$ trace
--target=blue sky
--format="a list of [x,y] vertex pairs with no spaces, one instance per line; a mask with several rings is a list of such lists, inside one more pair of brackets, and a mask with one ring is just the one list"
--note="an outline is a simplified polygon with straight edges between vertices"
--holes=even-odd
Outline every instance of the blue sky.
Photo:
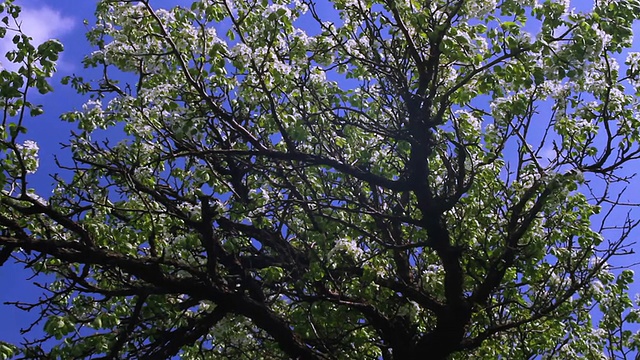
[[[24,138],[36,141],[40,147],[41,165],[38,176],[36,176],[34,186],[51,189],[52,180],[45,174],[54,173],[56,168],[53,157],[54,152],[58,152],[60,142],[64,142],[73,126],[58,120],[58,115],[64,111],[82,105],[82,99],[71,89],[56,85],[62,75],[82,71],[80,60],[88,48],[84,35],[86,29],[83,20],[91,17],[96,3],[92,1],[62,0],[28,0],[16,2],[23,7],[21,17],[23,31],[39,43],[51,38],[57,38],[65,44],[65,51],[59,62],[59,72],[54,81],[55,90],[53,94],[32,99],[45,105],[45,115],[31,120],[27,124],[29,130]],[[19,266],[8,264],[0,268],[0,303],[25,299],[36,300],[42,292],[31,283],[39,279],[27,280],[29,274]],[[11,342],[19,342],[22,338],[19,332],[20,328],[27,326],[37,317],[36,313],[28,314],[7,305],[0,305],[0,315],[3,321],[0,325],[0,340]],[[5,53],[9,50],[11,43],[5,39],[0,44],[0,60],[3,66],[10,66],[6,61],[2,61]]]
[[[22,7],[20,19],[23,32],[31,37],[36,45],[52,38],[60,40],[64,45],[65,49],[58,63],[58,72],[52,81],[55,91],[42,97],[34,92],[31,101],[44,104],[45,114],[27,122],[28,133],[21,139],[36,141],[40,149],[40,166],[37,173],[32,179],[32,184],[43,197],[53,189],[53,180],[48,176],[59,171],[54,160],[54,154],[63,161],[68,158],[68,153],[60,150],[60,143],[67,142],[70,131],[75,129],[75,124],[70,124],[59,120],[60,114],[81,107],[86,99],[67,86],[60,85],[60,79],[64,76],[74,74],[85,74],[81,61],[85,55],[92,51],[85,37],[88,28],[84,23],[84,19],[89,20],[89,24],[93,24],[93,14],[97,1],[85,0],[18,0],[14,2]],[[0,340],[15,343],[22,341],[19,330],[30,325],[31,321],[37,318],[38,312],[26,313],[4,303],[8,301],[33,301],[38,299],[42,291],[32,284],[35,282],[46,283],[46,278],[27,279],[31,272],[24,271],[22,267],[8,263],[0,269],[0,290]],[[4,55],[12,46],[11,40],[12,35],[8,33],[7,38],[0,40],[0,64],[11,69],[11,64],[4,59]],[[187,0],[156,0],[151,3],[157,8],[191,3]]]
[[[80,61],[87,50],[87,43],[84,37],[85,27],[83,19],[91,17],[96,2],[91,1],[57,0],[37,1],[30,0],[16,2],[23,7],[21,17],[23,31],[34,39],[37,44],[55,37],[65,44],[65,51],[59,63],[59,74],[54,82],[58,83],[61,75],[80,71],[82,67]],[[81,99],[71,90],[55,85],[55,92],[50,96],[32,99],[45,104],[45,115],[35,119],[31,119],[27,125],[30,130],[24,138],[36,141],[41,149],[41,176],[36,177],[34,186],[51,188],[52,180],[44,174],[56,172],[52,154],[60,148],[59,143],[65,141],[73,125],[58,121],[58,114],[82,103]],[[0,268],[0,285],[3,289],[0,293],[0,303],[27,298],[35,300],[41,292],[31,283],[37,279],[29,281],[26,279],[29,273],[14,265],[7,264]],[[6,305],[0,305],[0,341],[17,342],[21,340],[19,329],[29,324],[36,314],[28,314]],[[9,50],[11,43],[5,39],[0,44],[0,60],[3,66],[10,66],[6,61],[2,61],[5,53]]]
[[[43,196],[52,188],[52,180],[47,176],[57,171],[53,155],[57,154],[64,160],[64,152],[60,151],[60,143],[67,141],[69,133],[76,125],[62,122],[57,118],[61,113],[80,107],[86,99],[76,94],[71,88],[58,85],[61,76],[84,73],[81,62],[84,55],[91,51],[85,38],[86,27],[83,22],[86,18],[92,24],[92,16],[96,1],[78,0],[23,0],[15,2],[23,7],[21,19],[23,31],[34,39],[35,44],[51,38],[58,38],[66,47],[58,65],[59,72],[53,80],[55,92],[42,97],[35,97],[31,100],[44,104],[45,114],[27,123],[28,133],[22,138],[36,141],[40,148],[40,168],[33,184]],[[0,271],[0,303],[19,300],[36,300],[41,291],[30,283],[36,280],[26,281],[29,274],[17,266],[6,264]],[[11,342],[19,342],[22,338],[19,332],[20,328],[28,326],[37,314],[27,314],[12,307],[0,304],[0,318],[4,320],[0,326],[0,340]],[[187,0],[154,0],[154,6],[159,7],[190,2]],[[0,55],[9,50],[10,41],[0,41]],[[579,1],[582,8],[591,1]],[[631,263],[634,259],[623,259],[622,263]],[[1,55],[0,60],[4,66],[8,66],[3,60]]]

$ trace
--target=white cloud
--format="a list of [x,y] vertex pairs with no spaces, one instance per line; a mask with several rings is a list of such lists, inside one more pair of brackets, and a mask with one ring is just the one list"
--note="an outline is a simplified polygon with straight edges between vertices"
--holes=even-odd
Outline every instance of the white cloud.
[[[37,47],[40,44],[50,39],[56,39],[70,32],[73,28],[75,24],[73,18],[65,16],[60,12],[46,6],[36,8],[23,6],[19,17],[18,22],[23,33],[32,38],[32,44]],[[3,66],[10,69],[17,69],[19,65],[10,63],[6,60],[5,54],[16,47],[12,42],[12,38],[16,33],[12,31],[8,31],[6,37],[0,40],[0,58]],[[10,21],[9,26],[16,27]]]

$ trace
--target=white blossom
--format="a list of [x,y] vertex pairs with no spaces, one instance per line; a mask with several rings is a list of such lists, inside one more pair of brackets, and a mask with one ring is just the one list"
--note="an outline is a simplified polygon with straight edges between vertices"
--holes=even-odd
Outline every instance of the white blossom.
[[602,338],[606,336],[607,336],[607,332],[605,329],[599,328],[597,328],[592,330],[592,335],[597,337]]
[[296,10],[297,10],[302,14],[304,14],[308,12],[308,8],[309,9],[307,4],[299,0],[294,0],[293,3],[294,6]]
[[547,80],[540,86],[539,90],[542,96],[549,96],[553,98],[561,97],[565,97],[568,89],[568,84],[562,82],[558,80]]
[[179,209],[187,215],[190,220],[196,221],[200,219],[202,212],[199,204],[194,204],[187,202],[183,202],[179,207]]
[[591,288],[595,293],[600,295],[604,294],[605,290],[605,288],[601,281],[598,280],[594,280],[591,284]]
[[39,166],[39,156],[38,158],[39,147],[35,141],[30,140],[26,140],[21,144],[17,144],[16,146],[23,160],[24,166],[28,174],[32,174],[36,172]]
[[312,83],[324,83],[326,80],[326,75],[324,71],[319,68],[315,68],[311,71],[309,79]]
[[308,35],[305,31],[305,30],[298,28],[297,28],[293,30],[292,36],[300,41],[301,41],[304,46],[310,46],[313,42],[314,39]]
[[19,148],[24,150],[27,151],[32,151],[37,152],[39,149],[39,147],[35,141],[31,140],[25,140],[22,145],[18,145]]
[[291,10],[284,5],[280,4],[272,4],[266,8],[263,13],[263,17],[267,18],[272,14],[276,13],[277,14],[281,9],[283,13],[282,17],[291,17]]
[[491,114],[495,120],[500,120],[505,118],[507,114],[506,110],[507,110],[509,102],[509,99],[505,97],[494,98],[492,102],[491,100],[490,106]]
[[336,241],[335,246],[330,250],[329,255],[330,258],[334,258],[338,254],[344,254],[357,261],[361,258],[364,252],[357,244],[353,239],[347,239],[343,238]]
[[427,289],[433,289],[440,283],[441,283],[444,271],[441,265],[433,264],[429,264],[426,269],[422,272],[421,277],[422,286]]
[[481,17],[490,13],[496,9],[497,5],[497,0],[474,0],[466,2],[466,12],[468,17],[473,18],[477,17]]
[[640,52],[629,52],[625,61],[625,63],[628,67],[629,73],[633,75],[628,78],[628,82],[636,89],[640,88]]
[[479,131],[481,130],[482,123],[482,119],[479,118],[470,112],[465,110],[458,110],[453,114],[455,114],[457,119],[459,123],[465,122],[469,124],[474,130]]
[[601,42],[603,47],[606,47],[612,39],[612,35],[608,34],[599,27],[597,23],[592,24],[592,28],[596,33],[597,37]]
[[343,45],[346,51],[354,56],[360,56],[361,54],[359,44],[355,39],[349,38]]
[[564,10],[564,14],[568,14],[570,11],[571,0],[557,0],[553,2],[563,5]]
[[102,109],[102,105],[101,100],[97,99],[95,100],[90,100],[85,103],[82,107],[84,111],[88,112],[97,111],[101,111]]
[[288,64],[284,63],[280,61],[275,61],[273,64],[274,70],[279,73],[283,75],[287,75],[291,73],[292,71],[292,67]]

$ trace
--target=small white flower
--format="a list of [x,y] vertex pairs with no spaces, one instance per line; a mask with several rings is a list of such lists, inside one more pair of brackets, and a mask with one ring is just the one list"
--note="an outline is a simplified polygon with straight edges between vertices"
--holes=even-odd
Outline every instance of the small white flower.
[[324,83],[326,80],[326,75],[324,71],[318,68],[316,68],[311,71],[310,76],[310,81],[313,83]]
[[477,0],[472,1],[468,1],[466,4],[466,12],[468,17],[473,18],[477,17],[481,17],[495,10],[497,6],[497,0],[487,0],[483,1]]
[[595,293],[600,295],[604,293],[605,288],[601,281],[597,280],[595,280],[591,283],[591,287],[592,289]]
[[281,4],[273,4],[269,6],[268,6],[263,13],[264,18],[268,18],[271,14],[276,13],[283,9],[284,13],[283,17],[290,17],[291,15],[291,10],[285,6]]
[[27,173],[32,174],[36,172],[39,166],[39,160],[38,156],[39,148],[36,142],[31,140],[26,140],[21,144],[17,144],[16,146],[22,157],[23,163]]
[[293,32],[292,37],[296,38],[302,42],[305,46],[308,46],[312,44],[313,40],[313,38],[308,35],[303,29],[296,28]]
[[477,131],[481,131],[482,120],[470,112],[465,110],[458,110],[454,112],[457,118],[457,119],[460,123],[465,122],[472,126],[471,127]]
[[39,147],[35,141],[29,140],[27,140],[19,147],[27,151],[33,151],[37,152],[39,149]]
[[279,73],[283,75],[287,75],[291,73],[292,69],[290,65],[284,63],[279,61],[275,61],[273,65],[274,69]]
[[238,43],[230,49],[230,53],[232,57],[238,57],[246,59],[251,59],[252,57],[252,51],[246,44],[242,43]]
[[293,3],[294,7],[302,14],[305,14],[308,10],[308,5],[305,3],[299,0],[294,0]]
[[334,258],[338,254],[344,254],[350,257],[356,261],[360,259],[363,254],[363,250],[359,247],[355,241],[350,239],[338,239],[333,249],[330,250],[329,255],[330,258]]

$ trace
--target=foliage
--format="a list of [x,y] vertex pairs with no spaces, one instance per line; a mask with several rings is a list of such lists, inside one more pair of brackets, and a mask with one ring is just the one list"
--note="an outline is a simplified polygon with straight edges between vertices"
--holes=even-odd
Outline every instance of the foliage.
[[17,303],[23,309],[38,310],[45,337],[16,346],[0,343],[0,358],[100,358],[271,359],[442,359],[625,358],[637,352],[640,343],[632,325],[640,320],[628,293],[632,270],[614,271],[610,258],[630,251],[627,240],[638,223],[624,208],[625,165],[640,157],[640,119],[640,55],[630,52],[633,21],[640,16],[638,0],[597,1],[588,12],[569,9],[568,1],[390,0],[337,0],[317,3],[306,0],[198,0],[189,7],[154,9],[151,1],[102,1],[97,4],[96,23],[86,35],[96,50],[85,58],[85,67],[101,69],[101,80],[68,75],[63,81],[88,98],[83,108],[62,115],[79,126],[66,146],[73,155],[49,197],[30,186],[38,164],[38,144],[23,140],[25,118],[42,114],[42,108],[26,100],[31,88],[46,94],[61,44],[53,40],[34,48],[18,27],[19,8],[5,0],[2,35],[13,36],[18,49],[6,57],[21,68],[0,71],[0,97],[5,110],[1,129],[0,261],[21,261],[36,273],[54,275],[46,296],[35,304]]

